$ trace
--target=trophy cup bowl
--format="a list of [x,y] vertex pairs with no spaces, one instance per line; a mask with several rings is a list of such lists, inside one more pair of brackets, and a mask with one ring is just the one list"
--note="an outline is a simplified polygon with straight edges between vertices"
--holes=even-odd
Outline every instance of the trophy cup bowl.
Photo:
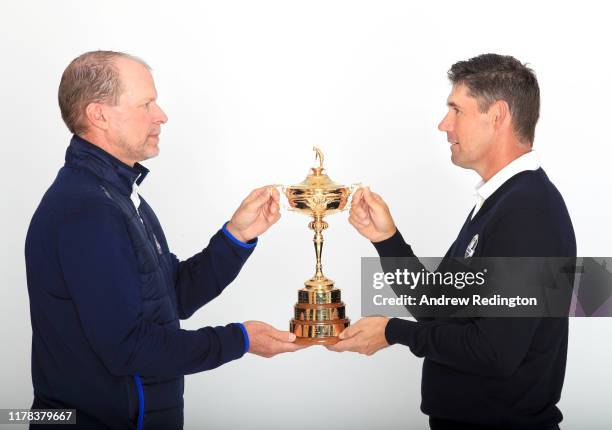
[[339,333],[349,326],[350,322],[345,313],[345,306],[341,299],[341,291],[334,287],[334,281],[324,276],[322,270],[321,258],[323,243],[322,231],[328,227],[328,223],[324,221],[324,217],[344,210],[350,195],[356,185],[346,186],[335,183],[324,173],[322,152],[317,148],[313,148],[320,163],[319,167],[312,167],[310,173],[304,181],[298,184],[282,188],[291,210],[312,217],[308,227],[316,232],[313,239],[316,258],[315,275],[303,283],[306,286],[298,291],[298,301],[294,307],[294,317],[290,322],[290,330],[297,336],[296,342],[303,344],[333,344],[337,342]]
[[[351,192],[351,188],[333,183],[328,176],[319,171],[320,168],[312,168],[313,173],[302,183],[284,189],[291,210],[313,217],[330,215],[342,211],[345,207]],[[323,183],[323,179],[328,179],[327,183]]]

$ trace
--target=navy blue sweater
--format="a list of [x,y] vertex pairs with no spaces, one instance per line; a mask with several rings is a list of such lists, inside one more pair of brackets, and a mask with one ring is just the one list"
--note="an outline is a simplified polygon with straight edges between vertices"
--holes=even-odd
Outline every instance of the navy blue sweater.
[[[407,345],[416,356],[425,357],[422,374],[422,411],[434,418],[498,429],[554,428],[563,418],[556,404],[560,398],[566,365],[568,322],[566,318],[454,318],[426,320],[416,322],[394,318],[389,321],[385,334],[390,344],[399,343]],[[467,247],[474,236],[480,235],[473,257],[576,257],[575,236],[569,215],[562,197],[542,169],[517,174],[511,178],[486,200],[473,220],[469,214],[458,236],[447,252],[446,256],[463,258]],[[374,244],[381,257],[415,257],[412,250],[399,232],[385,241]]]
[[215,297],[235,278],[256,244],[242,244],[223,229],[214,235],[205,250],[182,262],[169,250],[163,231],[151,207],[142,199],[138,212],[130,199],[133,181],[141,182],[149,171],[141,165],[127,166],[99,148],[75,136],[66,152],[66,163],[42,199],[31,221],[26,240],[25,252],[32,327],[32,377],[34,389],[34,408],[73,408],[77,410],[77,424],[94,428],[181,428],[183,423],[183,375],[212,369],[242,356],[248,347],[246,332],[241,324],[230,324],[224,327],[205,327],[198,330],[181,330],[179,323]]

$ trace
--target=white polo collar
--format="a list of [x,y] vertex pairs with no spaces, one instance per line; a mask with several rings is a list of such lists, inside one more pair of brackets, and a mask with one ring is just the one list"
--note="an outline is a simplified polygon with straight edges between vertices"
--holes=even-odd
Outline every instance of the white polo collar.
[[534,171],[540,168],[540,164],[539,159],[535,151],[531,150],[530,152],[526,153],[512,161],[498,172],[486,182],[481,180],[475,187],[475,192],[476,204],[471,217],[473,219],[486,200],[501,186],[508,180],[515,175],[524,171]]

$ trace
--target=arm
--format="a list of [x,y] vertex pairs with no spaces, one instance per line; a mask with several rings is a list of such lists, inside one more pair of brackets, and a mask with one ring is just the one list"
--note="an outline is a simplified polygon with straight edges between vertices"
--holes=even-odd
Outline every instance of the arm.
[[[361,188],[355,192],[351,206],[349,221],[359,233],[371,241],[379,255],[383,271],[389,273],[406,268],[413,272],[418,272],[425,268],[415,255],[411,248],[404,240],[401,234],[395,225],[389,209],[382,197],[366,188]],[[434,310],[421,306],[406,306],[411,315],[418,320],[430,320]],[[402,288],[394,284],[391,288],[398,297],[403,293]],[[433,286],[429,291],[433,291]],[[419,315],[427,315],[422,317]]]
[[[379,255],[382,268],[384,272],[392,273],[399,269],[401,270],[405,268],[412,272],[418,272],[425,268],[416,256],[409,245],[405,242],[399,230],[396,230],[394,234],[389,238],[379,242],[372,242]],[[434,310],[422,305],[418,306],[409,306],[405,306],[413,317],[419,321],[426,321],[431,320]],[[402,286],[392,285],[391,288],[398,297],[404,293]],[[435,295],[437,290],[434,291],[434,286],[430,286],[428,292]],[[429,316],[419,316],[424,314]]]
[[[363,318],[340,335],[341,339],[346,339],[334,346],[334,350],[349,351],[371,354],[390,344],[400,343],[409,347],[414,354],[462,371],[481,375],[506,378],[513,374],[527,355],[535,332],[542,320],[538,318],[492,318],[470,319],[444,319],[417,322],[381,317]],[[559,236],[545,214],[536,210],[521,209],[509,214],[498,221],[487,234],[489,238],[483,250],[483,255],[508,256],[559,256],[560,244],[556,238]],[[517,236],[516,228],[517,224],[522,232]]]
[[417,322],[392,318],[387,323],[384,334],[388,344],[399,343],[408,346],[417,357],[426,357],[438,363],[466,372],[479,375],[504,378],[510,377],[518,367],[526,355],[535,331],[540,323],[540,318],[484,318],[462,323],[458,321],[441,320],[425,322]]
[[[415,355],[464,371],[481,375],[494,376],[506,378],[512,375],[526,356],[541,318],[515,318],[486,318],[467,320],[442,320],[424,323],[417,323],[392,318],[387,324],[385,335],[389,343],[400,343],[408,346]],[[482,251],[483,255],[518,257],[522,256],[551,257],[559,256],[563,247],[558,234],[546,213],[535,209],[519,209],[509,213],[497,221],[487,233],[489,238]],[[520,226],[518,235],[516,226]]]
[[257,239],[244,243],[237,240],[229,233],[224,225],[211,239],[207,247],[201,252],[184,261],[179,262],[176,256],[172,255],[173,270],[179,315],[181,319],[189,318],[194,312],[219,295],[236,277],[244,264],[253,251],[257,243]]
[[119,210],[109,203],[101,203],[73,215],[58,228],[58,258],[64,278],[78,314],[85,334],[93,349],[113,375],[127,375],[178,376],[211,369],[242,356],[245,352],[246,340],[240,324],[230,324],[224,327],[207,327],[192,331],[178,329],[157,324],[143,318],[143,303],[141,297],[141,281],[136,260],[124,221]]
[[212,237],[210,243],[203,251],[180,263],[173,255],[173,271],[180,318],[185,319],[189,317],[198,309],[220,294],[236,277],[257,243],[257,237],[263,233],[280,218],[279,205],[279,193],[275,188],[266,186],[254,190],[245,198],[228,223]]

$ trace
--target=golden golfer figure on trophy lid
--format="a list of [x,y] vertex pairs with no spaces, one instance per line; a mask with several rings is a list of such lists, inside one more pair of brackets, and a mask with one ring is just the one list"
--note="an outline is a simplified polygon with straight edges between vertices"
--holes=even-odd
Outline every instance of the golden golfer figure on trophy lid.
[[339,333],[349,326],[350,320],[346,317],[345,306],[341,299],[341,290],[334,287],[334,281],[323,275],[321,260],[323,244],[323,231],[328,227],[328,223],[324,221],[324,217],[343,210],[347,203],[350,195],[358,185],[344,186],[333,182],[324,171],[323,164],[324,158],[320,149],[313,147],[316,154],[315,160],[319,159],[319,166],[311,168],[311,172],[303,182],[287,187],[283,187],[283,191],[288,201],[289,209],[313,217],[308,226],[315,232],[313,240],[316,258],[315,275],[303,283],[306,286],[298,291],[298,301],[294,307],[294,317],[290,322],[290,330],[297,336],[296,342],[304,344],[333,344],[337,342]]

